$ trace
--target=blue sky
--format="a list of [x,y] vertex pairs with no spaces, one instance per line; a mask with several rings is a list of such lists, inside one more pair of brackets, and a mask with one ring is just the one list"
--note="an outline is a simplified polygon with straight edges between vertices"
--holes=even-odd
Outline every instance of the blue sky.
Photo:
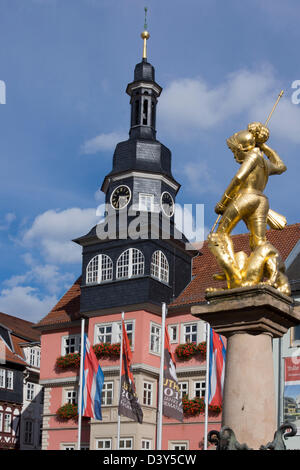
[[45,315],[80,273],[81,250],[69,240],[87,232],[97,222],[96,207],[103,199],[99,191],[104,175],[111,170],[113,150],[116,143],[127,138],[129,127],[129,99],[125,92],[126,86],[133,78],[134,65],[141,60],[142,44],[140,37],[144,22],[144,6],[148,6],[148,25],[151,36],[148,42],[148,59],[155,67],[157,81],[163,88],[157,111],[157,138],[172,150],[174,176],[182,184],[177,203],[202,203],[205,207],[205,227],[211,227],[215,219],[214,207],[237,168],[225,141],[232,133],[244,128],[253,120],[265,120],[280,90],[284,89],[285,93],[269,125],[271,135],[268,143],[278,151],[289,169],[285,174],[271,178],[266,191],[272,208],[286,216],[289,224],[298,222],[300,125],[300,105],[292,104],[292,82],[300,79],[298,50],[300,6],[298,0],[254,0],[247,2],[236,0],[146,0],[0,0],[0,79],[6,83],[6,105],[0,105],[1,134],[0,145],[1,170],[0,227],[0,311],[36,321]]

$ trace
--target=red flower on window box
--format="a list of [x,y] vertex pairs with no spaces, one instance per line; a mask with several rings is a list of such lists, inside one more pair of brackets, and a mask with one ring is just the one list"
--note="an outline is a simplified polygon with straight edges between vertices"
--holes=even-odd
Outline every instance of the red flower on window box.
[[56,368],[63,370],[75,368],[79,368],[80,366],[80,354],[78,353],[71,353],[64,356],[62,356],[58,357],[56,361]]
[[[183,397],[182,400],[183,410],[184,414],[186,417],[195,416],[205,412],[205,403],[203,398],[198,398],[198,397],[191,399],[186,398],[188,397]],[[222,411],[222,407],[218,406],[209,405],[208,407],[208,411],[212,413],[218,414]]]
[[182,360],[188,360],[193,356],[198,355],[198,354],[204,358],[206,357],[206,342],[202,342],[197,345],[197,344],[193,342],[191,343],[180,344],[176,349],[175,352],[178,358]]
[[98,359],[105,357],[106,358],[119,358],[120,356],[120,343],[113,343],[115,344],[107,343],[100,343],[93,346],[93,347],[95,354]]
[[56,413],[57,417],[61,420],[64,420],[77,419],[78,415],[78,408],[77,404],[73,404],[67,403],[63,405],[56,411]]

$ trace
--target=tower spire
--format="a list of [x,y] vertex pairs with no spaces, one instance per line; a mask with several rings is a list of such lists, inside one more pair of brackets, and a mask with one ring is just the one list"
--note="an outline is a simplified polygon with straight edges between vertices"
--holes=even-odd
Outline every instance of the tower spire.
[[143,59],[147,60],[147,40],[149,39],[150,35],[147,29],[148,29],[147,22],[147,14],[148,8],[146,7],[144,8],[145,12],[144,30],[141,34],[141,38],[142,38],[144,42],[143,49]]

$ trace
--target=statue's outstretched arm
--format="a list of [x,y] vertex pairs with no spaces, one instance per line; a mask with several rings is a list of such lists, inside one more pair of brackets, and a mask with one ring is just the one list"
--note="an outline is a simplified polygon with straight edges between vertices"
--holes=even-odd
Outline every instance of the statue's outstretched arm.
[[269,173],[270,175],[275,174],[280,174],[286,171],[287,168],[275,150],[274,150],[264,143],[260,145],[261,150],[262,150],[269,160],[268,163]]

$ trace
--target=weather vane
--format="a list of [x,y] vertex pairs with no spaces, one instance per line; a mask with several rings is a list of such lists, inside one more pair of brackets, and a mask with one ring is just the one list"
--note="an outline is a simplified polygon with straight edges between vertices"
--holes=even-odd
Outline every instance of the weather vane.
[[146,7],[144,7],[145,15],[144,30],[147,30],[147,14],[148,8]]
[[150,35],[148,31],[147,30],[147,14],[148,8],[144,6],[145,14],[144,30],[141,34],[141,38],[142,38],[144,42],[143,51],[143,59],[147,59],[147,40],[149,39]]

